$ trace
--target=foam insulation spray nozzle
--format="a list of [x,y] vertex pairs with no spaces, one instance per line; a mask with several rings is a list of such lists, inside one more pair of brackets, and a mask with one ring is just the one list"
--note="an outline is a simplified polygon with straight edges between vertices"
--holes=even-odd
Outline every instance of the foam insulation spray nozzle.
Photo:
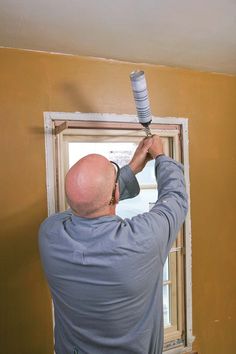
[[133,93],[134,98],[139,122],[144,128],[144,130],[146,134],[146,136],[150,136],[152,135],[149,126],[152,120],[151,112],[150,108],[146,82],[145,75],[143,71],[135,71],[131,72],[130,77]]

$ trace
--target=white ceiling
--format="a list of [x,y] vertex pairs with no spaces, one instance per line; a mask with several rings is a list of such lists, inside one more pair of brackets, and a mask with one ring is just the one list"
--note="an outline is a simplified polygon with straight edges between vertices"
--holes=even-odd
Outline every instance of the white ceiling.
[[19,48],[106,58],[137,62],[142,62],[190,68],[201,70],[236,74],[236,0],[96,0],[0,0],[0,46]]

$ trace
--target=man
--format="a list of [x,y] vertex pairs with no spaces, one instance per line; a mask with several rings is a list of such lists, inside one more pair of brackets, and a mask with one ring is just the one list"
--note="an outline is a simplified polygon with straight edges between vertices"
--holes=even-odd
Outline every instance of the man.
[[[59,354],[161,354],[163,346],[163,304],[162,300],[163,282],[163,267],[169,251],[184,220],[187,212],[187,200],[182,165],[164,155],[161,139],[157,135],[141,141],[130,163],[119,170],[104,157],[95,154],[89,155],[78,161],[68,172],[65,185],[67,200],[71,210],[51,216],[41,225],[39,242],[42,261],[53,299],[55,319],[55,352]],[[158,199],[151,211],[136,216],[131,219],[122,219],[115,215],[116,205],[120,199],[137,196],[139,188],[135,175],[143,169],[150,158],[155,158],[155,171],[158,184]]]

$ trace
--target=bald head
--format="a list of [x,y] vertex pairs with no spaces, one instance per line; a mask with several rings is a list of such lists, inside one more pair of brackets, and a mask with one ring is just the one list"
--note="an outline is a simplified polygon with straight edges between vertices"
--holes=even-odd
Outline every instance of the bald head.
[[76,164],[71,167],[66,176],[65,187],[67,200],[69,205],[76,214],[83,217],[96,217],[102,215],[109,214],[110,210],[109,203],[111,199],[115,181],[116,172],[114,166],[103,156],[96,154],[92,154],[86,156],[78,161]]

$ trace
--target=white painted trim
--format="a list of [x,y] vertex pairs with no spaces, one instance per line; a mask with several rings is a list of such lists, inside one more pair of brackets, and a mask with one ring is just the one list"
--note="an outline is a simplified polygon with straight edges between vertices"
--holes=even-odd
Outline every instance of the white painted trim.
[[190,200],[190,177],[189,172],[190,168],[189,161],[189,150],[188,127],[188,121],[189,120],[185,119],[182,124],[182,132],[183,144],[182,142],[183,150],[183,163],[185,167],[184,171],[185,179],[186,183],[187,193],[189,197],[189,207],[188,214],[185,221],[185,247],[186,251],[185,258],[185,266],[186,288],[186,321],[187,323],[186,328],[187,332],[186,334],[187,342],[187,346],[191,348],[195,338],[192,331],[192,246],[191,223]]
[[[137,116],[125,114],[121,115],[105,113],[83,113],[77,112],[73,113],[63,112],[44,112],[45,139],[46,159],[46,177],[47,193],[48,215],[55,213],[55,187],[54,164],[53,132],[53,120],[73,120],[113,122],[138,123]],[[191,234],[191,230],[190,207],[185,222],[185,237],[186,255],[185,259],[186,279],[186,330],[187,348],[178,348],[166,351],[165,354],[178,354],[191,351],[192,345],[195,338],[192,332],[192,257]],[[189,165],[189,151],[188,128],[188,119],[186,118],[167,117],[163,118],[157,117],[153,117],[153,123],[165,124],[166,125],[171,124],[180,125],[182,129],[183,162],[185,167],[185,178],[190,205],[190,188]]]
[[[67,112],[44,112],[44,116],[45,115],[52,120],[63,120],[61,121],[70,120],[80,120],[87,121],[85,120],[91,121],[116,122],[137,123],[139,122],[137,116],[133,115],[124,114],[104,113],[85,113],[77,112],[73,113]],[[157,117],[152,118],[153,123],[166,124],[178,124],[182,125],[186,122],[187,118],[163,117],[165,118]]]
[[44,121],[45,135],[45,139],[46,173],[46,181],[47,195],[47,199],[48,215],[54,214],[55,212],[55,191],[54,160],[54,154],[53,133],[53,121],[50,115],[46,112],[44,112]]

